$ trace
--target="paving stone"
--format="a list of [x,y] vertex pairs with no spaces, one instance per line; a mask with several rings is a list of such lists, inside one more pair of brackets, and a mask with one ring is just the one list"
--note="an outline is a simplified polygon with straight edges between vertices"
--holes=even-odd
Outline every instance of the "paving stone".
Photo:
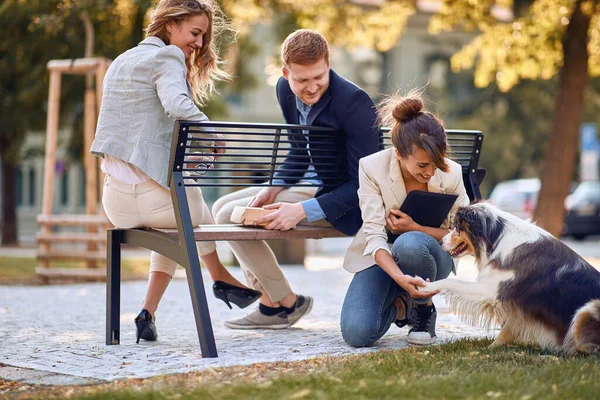
[[71,375],[61,374],[51,374],[51,375],[36,377],[28,379],[23,383],[39,385],[47,385],[68,386],[91,385],[104,383],[107,381],[93,378],[80,377]]
[[27,381],[31,379],[52,375],[52,373],[47,371],[35,370],[24,368],[20,368],[9,366],[0,366],[0,379],[14,381],[22,382]]
[[0,379],[20,382],[25,384],[38,385],[88,385],[101,383],[106,381],[97,379],[81,377],[71,375],[59,374],[40,370],[24,368],[20,368],[9,366],[0,366]]

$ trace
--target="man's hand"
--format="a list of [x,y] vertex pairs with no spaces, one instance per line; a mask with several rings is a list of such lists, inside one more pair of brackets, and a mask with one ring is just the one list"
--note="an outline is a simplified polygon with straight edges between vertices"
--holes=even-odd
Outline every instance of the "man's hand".
[[262,207],[265,209],[272,210],[278,210],[261,218],[256,221],[257,224],[261,224],[264,222],[272,221],[264,228],[271,230],[279,230],[284,231],[295,228],[298,223],[307,216],[301,203],[277,203]]
[[418,230],[419,225],[415,223],[409,215],[402,212],[396,209],[391,209],[390,213],[386,219],[386,226],[388,230],[394,234],[401,234],[409,231],[413,231]]
[[276,197],[285,187],[267,187],[260,190],[253,198],[248,205],[250,207],[261,207],[265,205],[268,205],[273,203]]

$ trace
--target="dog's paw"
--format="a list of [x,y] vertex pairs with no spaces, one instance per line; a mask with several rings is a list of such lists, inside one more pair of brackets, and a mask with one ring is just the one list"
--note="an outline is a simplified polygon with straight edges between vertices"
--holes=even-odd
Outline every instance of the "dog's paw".
[[425,286],[422,286],[418,287],[419,292],[428,292],[437,291],[441,289],[441,285],[438,283],[441,281],[436,281],[438,282],[425,282]]

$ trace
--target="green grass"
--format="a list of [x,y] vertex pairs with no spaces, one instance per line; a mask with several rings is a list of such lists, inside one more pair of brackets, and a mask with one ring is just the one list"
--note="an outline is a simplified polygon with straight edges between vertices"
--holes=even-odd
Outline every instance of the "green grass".
[[[457,342],[431,347],[412,347],[407,349],[340,358],[322,358],[291,363],[258,364],[248,367],[238,367],[159,377],[147,380],[121,381],[102,386],[70,389],[69,397],[87,399],[261,399],[509,399],[596,399],[600,397],[600,356],[568,356],[546,353],[536,348],[517,346],[490,349],[490,340],[462,340]],[[65,388],[58,391],[33,392],[34,398],[59,398],[65,395]]]
[[[35,268],[40,264],[35,258],[27,257],[0,257],[0,284],[40,284],[44,282],[40,277],[35,274]],[[124,259],[122,262],[122,276],[123,280],[140,279],[144,279],[147,275],[149,268],[149,259]],[[58,266],[62,268],[86,268],[85,262],[69,261],[64,262],[53,262],[52,266]],[[50,282],[65,282],[65,278],[60,280],[53,278]]]

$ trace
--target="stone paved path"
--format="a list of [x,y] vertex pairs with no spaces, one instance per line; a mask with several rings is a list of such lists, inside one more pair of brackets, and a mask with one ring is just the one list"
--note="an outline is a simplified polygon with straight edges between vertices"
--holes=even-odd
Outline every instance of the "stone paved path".
[[[105,288],[103,283],[93,283],[59,286],[32,287],[0,286],[0,363],[15,367],[34,369],[36,374],[52,373],[72,376],[71,381],[60,375],[52,382],[73,384],[133,377],[148,377],[163,374],[185,372],[213,367],[250,364],[259,362],[300,360],[324,355],[337,356],[375,351],[382,349],[400,349],[408,346],[406,340],[407,328],[399,329],[394,326],[372,349],[354,349],[343,343],[339,328],[339,316],[345,292],[352,275],[339,268],[313,271],[298,267],[286,267],[284,272],[298,293],[314,296],[315,300],[313,311],[293,328],[281,331],[238,331],[226,329],[222,321],[243,315],[247,310],[230,310],[212,295],[208,297],[219,356],[215,359],[203,359],[200,353],[186,280],[176,278],[168,289],[157,315],[159,342],[135,344],[135,330],[133,322],[145,290],[146,282],[127,282],[122,284],[121,346],[104,346],[105,316]],[[473,328],[459,321],[447,309],[442,298],[437,296],[438,315],[437,334],[442,341],[466,337],[492,336],[496,333]],[[0,379],[14,379],[15,368],[0,368]],[[232,269],[233,273],[241,279],[239,269]],[[468,274],[469,268],[466,264],[461,270]],[[207,292],[211,288],[205,276]]]

